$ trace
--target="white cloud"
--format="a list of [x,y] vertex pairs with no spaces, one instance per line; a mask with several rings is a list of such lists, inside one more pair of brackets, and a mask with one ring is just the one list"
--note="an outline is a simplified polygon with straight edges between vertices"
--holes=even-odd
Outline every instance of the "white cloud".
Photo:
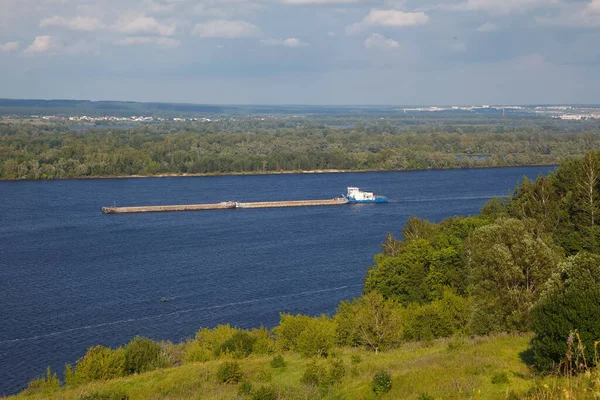
[[566,5],[558,16],[552,17],[536,17],[537,22],[544,25],[551,25],[578,28],[593,28],[600,27],[600,0],[593,0],[587,4],[577,3],[573,3]]
[[364,44],[366,48],[370,50],[373,49],[383,49],[385,50],[396,49],[400,47],[400,44],[396,41],[392,39],[384,37],[383,35],[377,33],[373,33],[370,37],[365,40]]
[[347,26],[346,31],[347,34],[356,34],[361,32],[371,26],[392,27],[414,26],[426,24],[431,19],[423,12],[406,12],[398,10],[392,10],[372,9],[360,22]]
[[26,53],[31,53],[29,54],[46,52],[57,46],[54,39],[50,36],[37,36],[33,41],[31,45],[27,47],[24,51]]
[[155,34],[163,36],[171,36],[175,34],[176,28],[175,24],[168,25],[158,22],[154,17],[150,17],[144,14],[139,14],[129,13],[121,16],[117,22],[112,25],[112,29],[118,32],[128,34]]
[[181,42],[176,39],[164,37],[150,37],[145,36],[141,37],[129,37],[121,39],[115,41],[114,44],[121,46],[140,45],[155,45],[161,47],[169,48],[173,48],[181,46]]
[[497,25],[490,22],[486,22],[477,28],[477,31],[480,32],[490,32],[497,31],[498,29]]
[[459,4],[451,5],[446,5],[442,7],[448,9],[458,11],[479,11],[488,13],[494,15],[507,15],[515,13],[522,13],[541,8],[554,7],[561,4],[561,0],[467,0],[467,1]]
[[295,48],[305,46],[309,45],[308,44],[296,38],[288,38],[283,40],[279,39],[271,39],[261,40],[261,43],[266,45],[277,46],[282,46],[286,47]]
[[250,37],[259,35],[260,31],[258,27],[245,21],[239,20],[214,20],[204,23],[199,23],[194,26],[191,32],[192,35],[207,38],[227,38],[231,39],[233,38]]
[[87,17],[79,16],[72,18],[67,18],[60,16],[53,16],[41,20],[39,26],[43,28],[52,26],[56,26],[63,27],[74,30],[85,31],[94,31],[106,28],[105,27],[105,24],[97,18],[93,17]]
[[9,42],[2,44],[0,44],[0,53],[3,52],[10,52],[15,51],[19,48],[19,44],[20,45],[18,41],[12,41],[14,42]]

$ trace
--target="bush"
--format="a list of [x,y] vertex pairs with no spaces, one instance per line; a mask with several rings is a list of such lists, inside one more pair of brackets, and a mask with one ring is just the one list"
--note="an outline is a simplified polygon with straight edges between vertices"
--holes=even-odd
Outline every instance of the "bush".
[[337,326],[337,334],[338,342],[343,345],[364,345],[376,352],[385,350],[396,346],[401,340],[403,329],[403,323],[404,309],[392,300],[385,300],[381,294],[374,291],[351,301],[342,302],[338,308],[335,318]]
[[251,394],[252,390],[252,385],[250,382],[244,381],[245,382],[241,382],[238,386],[238,394],[241,395],[247,395]]
[[434,397],[428,393],[421,393],[417,398],[417,400],[435,400],[435,397]]
[[129,374],[146,372],[161,367],[161,347],[159,343],[147,338],[137,336],[127,344],[124,349],[125,353],[126,366],[126,370]]
[[114,350],[101,346],[94,346],[88,350],[85,356],[77,362],[74,371],[69,364],[65,371],[65,382],[69,385],[76,385],[96,380],[104,380],[127,376],[125,352],[123,348],[118,348]]
[[312,386],[318,386],[327,378],[327,374],[326,370],[323,365],[319,364],[317,361],[313,360],[308,363],[301,379],[301,382],[307,385]]
[[297,339],[297,349],[300,354],[305,357],[322,356],[320,357],[327,356],[328,352],[335,346],[336,338],[336,326],[334,320],[325,316],[323,316],[316,318],[310,318],[305,328],[300,334]]
[[214,352],[226,342],[240,330],[232,327],[228,324],[225,325],[219,325],[213,329],[205,328],[200,329],[196,334],[196,338],[200,345],[202,347],[206,349],[211,352]]
[[376,396],[379,396],[390,391],[392,387],[392,383],[391,376],[387,371],[378,371],[375,375],[372,382],[372,390]]
[[274,368],[282,368],[286,366],[286,364],[284,360],[282,355],[277,355],[273,357],[270,363],[271,367]]
[[[535,365],[538,370],[546,372],[551,370],[562,361],[566,361],[565,366],[569,368],[579,368],[579,362],[590,368],[597,364],[595,343],[600,337],[600,268],[600,255],[581,253],[570,258],[564,263],[560,265],[560,272],[554,275],[547,285],[545,291],[540,300],[532,310],[532,324],[535,336],[532,340],[532,347]],[[571,352],[571,360],[564,360],[566,353]]]
[[203,362],[211,360],[214,356],[213,352],[206,348],[200,341],[196,340],[189,340],[184,344],[183,353],[183,360],[188,363],[193,362]]
[[312,318],[307,316],[301,315],[293,316],[289,314],[281,314],[279,326],[273,328],[277,338],[277,344],[281,350],[288,350],[297,351],[302,355],[306,357],[319,356],[326,356],[328,351],[336,344],[336,325],[334,320],[325,316]]
[[252,400],[277,400],[278,398],[278,394],[276,390],[275,389],[271,387],[267,387],[263,386],[255,392],[252,396]]
[[509,382],[509,378],[507,373],[505,372],[500,372],[502,373],[498,373],[493,376],[492,375],[491,382],[493,384],[508,384]]
[[110,391],[98,392],[99,391],[80,397],[79,400],[129,400],[129,396],[125,393],[120,391]]
[[275,341],[272,333],[267,328],[262,327],[257,329],[253,329],[250,334],[254,340],[252,351],[253,354],[273,354],[276,349]]
[[61,384],[58,378],[56,373],[52,373],[52,372],[49,366],[46,371],[46,375],[35,379],[29,382],[27,387],[23,393],[27,395],[42,392],[52,391],[57,390],[61,388]]
[[244,331],[236,331],[231,337],[226,340],[215,349],[215,354],[217,357],[223,354],[230,354],[236,358],[244,358],[248,356],[252,353],[253,347],[255,340],[248,332]]
[[243,377],[240,366],[237,362],[224,362],[219,368],[217,372],[217,379],[222,383],[232,384],[239,383]]
[[466,299],[451,292],[449,289],[444,290],[442,299],[420,306],[416,305],[408,308],[406,324],[404,334],[405,340],[429,340],[451,336],[466,326],[470,316],[470,302]]
[[273,329],[276,336],[276,341],[279,348],[284,351],[288,350],[297,351],[298,338],[305,329],[308,324],[310,317],[299,314],[295,316],[283,313],[280,316],[280,322],[278,326]]
[[343,360],[339,359],[332,359],[329,364],[328,382],[332,384],[340,382],[346,374],[346,369]]

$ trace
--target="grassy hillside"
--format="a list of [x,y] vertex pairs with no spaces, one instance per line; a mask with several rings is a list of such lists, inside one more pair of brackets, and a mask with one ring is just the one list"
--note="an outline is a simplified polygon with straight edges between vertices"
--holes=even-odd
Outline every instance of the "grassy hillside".
[[[363,349],[347,348],[337,348],[333,358],[343,360],[345,375],[337,383],[314,386],[302,382],[302,377],[311,361],[293,353],[283,354],[286,366],[282,368],[274,368],[269,364],[273,356],[254,356],[238,361],[245,381],[251,383],[254,392],[263,386],[273,387],[281,399],[367,399],[376,398],[371,388],[373,377],[377,370],[386,370],[392,375],[392,390],[380,397],[386,399],[495,399],[520,398],[528,393],[535,398],[558,398],[550,394],[550,389],[557,395],[563,392],[559,386],[567,385],[567,381],[548,378],[539,382],[519,355],[527,350],[530,335],[500,335],[491,337],[468,339],[457,338],[406,344],[395,350],[378,354]],[[125,394],[131,399],[216,399],[253,398],[238,393],[240,385],[219,383],[216,370],[227,360],[223,359],[200,363],[195,363],[102,382],[96,382],[72,388],[34,394],[25,392],[10,399],[116,399]],[[331,364],[331,358],[317,361],[325,367]],[[581,394],[578,398],[592,398],[593,394],[589,391]],[[530,390],[535,387],[539,388],[535,394]]]

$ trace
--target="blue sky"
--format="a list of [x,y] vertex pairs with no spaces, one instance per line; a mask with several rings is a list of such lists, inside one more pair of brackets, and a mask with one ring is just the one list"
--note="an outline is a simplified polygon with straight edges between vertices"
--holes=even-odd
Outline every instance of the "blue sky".
[[0,97],[154,101],[231,104],[376,104],[380,105],[457,104],[600,103],[600,0],[171,0],[0,0]]

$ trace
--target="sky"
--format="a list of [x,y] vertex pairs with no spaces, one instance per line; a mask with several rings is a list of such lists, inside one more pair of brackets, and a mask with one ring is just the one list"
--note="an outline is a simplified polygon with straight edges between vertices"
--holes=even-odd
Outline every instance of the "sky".
[[0,0],[0,98],[26,98],[152,101],[211,104],[288,104],[435,105],[600,103],[600,0]]

